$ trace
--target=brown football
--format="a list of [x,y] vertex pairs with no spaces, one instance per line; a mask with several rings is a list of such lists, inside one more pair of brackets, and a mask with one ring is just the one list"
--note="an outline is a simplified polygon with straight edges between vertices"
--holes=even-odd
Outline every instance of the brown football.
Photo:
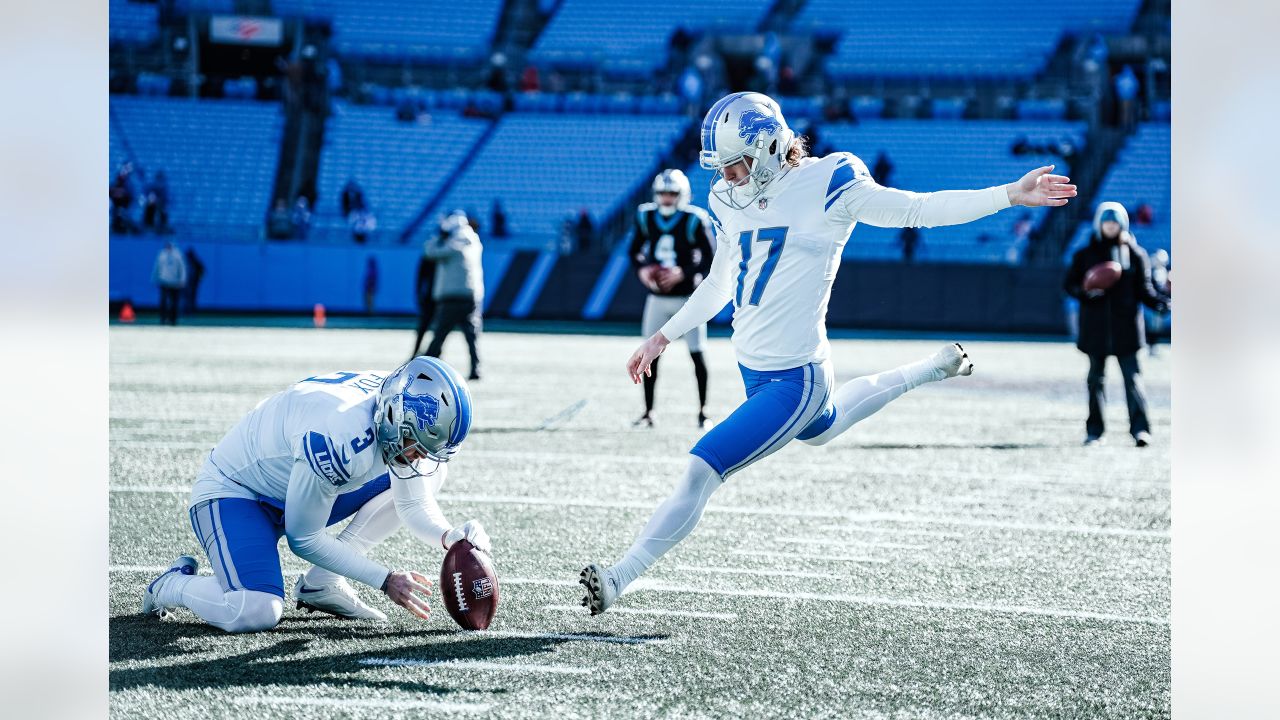
[[469,630],[484,630],[489,626],[496,612],[499,600],[499,590],[497,577],[491,557],[465,540],[459,540],[448,550],[442,565],[440,583],[440,589],[446,609],[451,617],[463,628]]
[[1099,290],[1106,290],[1110,288],[1120,279],[1122,272],[1120,264],[1114,261],[1109,260],[1097,264],[1090,268],[1085,274],[1083,282],[1084,291]]

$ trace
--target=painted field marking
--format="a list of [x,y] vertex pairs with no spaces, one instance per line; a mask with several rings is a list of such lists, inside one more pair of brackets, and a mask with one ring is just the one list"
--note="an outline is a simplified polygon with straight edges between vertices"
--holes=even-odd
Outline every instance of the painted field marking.
[[[985,612],[1000,614],[1025,614],[1080,619],[1096,619],[1109,621],[1169,625],[1168,618],[1103,613],[1091,611],[1011,605],[972,604],[892,598],[752,589],[720,589],[678,585],[642,578],[634,582],[626,593],[641,591],[660,593],[693,594],[734,597],[745,597],[839,603]],[[485,631],[489,634],[514,637],[575,640],[632,644],[647,644],[664,642],[659,638],[608,638],[601,636],[544,634],[513,632]],[[577,587],[580,583],[570,580],[510,577],[501,579],[503,584],[567,587]],[[136,570],[163,571],[166,566],[109,566],[111,572]],[[767,574],[779,574],[771,571],[760,571]]]
[[[865,513],[710,505],[706,509],[707,513],[837,520],[857,522],[887,522],[911,524],[931,524],[1090,535],[1141,537],[1169,540],[1168,530],[1149,530],[1072,525],[1055,525],[949,516],[927,516],[882,512]],[[527,506],[570,507],[653,510],[662,501],[605,501],[529,496],[499,496],[460,494],[440,494],[437,499],[448,502]],[[190,487],[176,486],[111,486],[108,491],[123,493],[190,493]]]
[[842,540],[830,540],[793,537],[778,537],[773,540],[780,543],[801,544],[850,548],[866,547],[900,549],[929,549],[929,545],[870,541]]
[[849,580],[849,576],[836,574],[799,571],[744,568],[711,567],[701,566],[676,566],[672,570],[696,573],[702,573],[770,577],[785,577],[807,579],[817,579],[838,581]]
[[[734,621],[738,614],[677,610],[617,608],[611,608],[609,614],[618,614],[652,616],[667,616]],[[545,605],[542,610],[558,612],[571,612],[585,614],[586,610],[583,606],[561,605]]]
[[519,673],[538,674],[590,675],[591,669],[561,665],[535,664],[500,663],[484,661],[456,659],[444,660],[422,660],[407,658],[363,658],[358,663],[368,666],[393,667],[414,667],[437,668],[452,670],[474,670]]
[[944,538],[966,538],[964,534],[930,530],[893,527],[879,528],[860,526],[828,525],[817,526],[819,532],[850,532],[879,534],[917,535]]
[[887,564],[891,562],[887,559],[849,556],[835,556],[790,552],[743,550],[737,550],[732,553],[739,556],[754,557],[781,558],[794,558],[830,561],[855,562],[873,564]]
[[[655,638],[632,636],[618,636],[570,633],[542,633],[515,631],[485,631],[481,634],[486,636],[507,638],[526,639],[593,642],[609,644],[639,645],[660,644],[665,642],[665,638]],[[584,607],[579,609],[585,612]]]
[[446,712],[485,712],[491,709],[492,705],[486,704],[469,704],[431,701],[408,701],[344,698],[289,698],[285,697],[252,695],[232,697],[231,701],[238,705],[305,706],[336,708],[334,709],[355,708],[395,710],[426,710]]
[[714,595],[792,600],[802,600],[862,605],[873,605],[928,609],[971,611],[1000,614],[1033,615],[1080,619],[1092,619],[1121,622],[1169,625],[1169,618],[1115,614],[1081,610],[1033,607],[1028,606],[961,603],[866,596],[752,589],[739,590],[713,589],[697,586],[681,586],[640,578],[628,590],[667,593]]

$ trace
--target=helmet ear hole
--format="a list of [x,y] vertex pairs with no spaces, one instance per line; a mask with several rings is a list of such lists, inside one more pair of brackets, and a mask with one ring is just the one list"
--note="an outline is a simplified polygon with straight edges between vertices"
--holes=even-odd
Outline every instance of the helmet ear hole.
[[777,148],[777,141],[775,138],[770,145],[769,154],[771,155],[776,154]]

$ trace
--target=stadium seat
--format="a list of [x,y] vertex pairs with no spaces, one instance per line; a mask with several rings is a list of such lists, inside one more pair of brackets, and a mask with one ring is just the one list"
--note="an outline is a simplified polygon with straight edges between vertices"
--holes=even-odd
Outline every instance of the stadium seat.
[[636,78],[644,77],[666,64],[670,38],[679,26],[694,32],[715,28],[726,31],[755,31],[773,4],[772,0],[706,0],[692,4],[684,0],[651,0],[641,5],[634,5],[586,0],[563,0],[531,51],[529,58],[534,63],[564,68],[582,68],[599,67],[608,74]]
[[[1118,154],[1094,196],[1095,203],[1105,201],[1120,202],[1128,211],[1131,221],[1131,229],[1138,243],[1151,254],[1161,248],[1171,253],[1171,128],[1167,123],[1142,123]],[[1078,228],[1063,258],[1067,262],[1076,249],[1088,243],[1092,228],[1091,223],[1085,221]],[[1138,207],[1144,203],[1150,204],[1153,209],[1153,224],[1141,227],[1132,221]]]
[[148,45],[159,37],[158,10],[156,3],[142,3],[125,0],[109,0],[109,39],[111,43],[120,43],[136,45]]
[[1012,0],[919,0],[906,12],[901,5],[870,0],[809,0],[791,25],[792,31],[839,37],[834,54],[827,60],[826,72],[834,78],[865,77],[1027,77],[1041,70],[1065,33],[1128,30],[1141,4],[1140,0],[1085,0],[1067,5],[1030,5]]
[[130,157],[150,176],[157,170],[164,169],[170,182],[170,220],[179,230],[193,226],[260,226],[267,212],[280,150],[283,116],[279,104],[236,100],[198,100],[112,95],[109,151],[112,172]]
[[333,24],[335,48],[340,54],[378,60],[392,60],[408,58],[441,62],[478,62],[486,58],[498,24],[503,4],[500,0],[469,0],[462,2],[443,0],[423,0],[407,3],[396,0],[274,0],[271,7],[280,15],[330,19]]
[[446,210],[460,208],[486,214],[494,198],[502,200],[512,237],[533,246],[545,246],[559,236],[564,220],[585,208],[597,224],[615,211],[639,186],[650,181],[658,159],[687,129],[689,120],[682,116],[647,116],[565,113],[509,113],[501,120],[488,141],[452,185],[439,208]]
[[313,221],[315,228],[348,228],[340,206],[341,190],[352,177],[362,186],[366,200],[382,231],[398,232],[439,192],[491,123],[486,120],[459,117],[456,113],[442,110],[431,113],[428,121],[408,123],[397,120],[392,109],[385,106],[359,106],[338,104],[327,124],[318,178],[319,197]]

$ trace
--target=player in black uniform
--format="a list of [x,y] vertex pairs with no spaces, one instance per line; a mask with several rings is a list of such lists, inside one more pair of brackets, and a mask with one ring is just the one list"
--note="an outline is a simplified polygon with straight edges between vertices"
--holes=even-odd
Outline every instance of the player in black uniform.
[[[629,256],[639,279],[649,292],[644,308],[642,336],[649,337],[664,325],[682,306],[710,269],[713,252],[712,233],[708,216],[704,210],[689,204],[691,192],[688,179],[680,169],[667,169],[658,174],[653,181],[654,202],[639,205]],[[707,371],[703,356],[703,348],[706,343],[707,331],[705,323],[685,335],[693,362],[699,395],[698,427],[705,429],[712,425],[706,414]],[[652,413],[658,369],[656,359],[649,375],[644,377],[645,412],[635,425],[653,427]]]

